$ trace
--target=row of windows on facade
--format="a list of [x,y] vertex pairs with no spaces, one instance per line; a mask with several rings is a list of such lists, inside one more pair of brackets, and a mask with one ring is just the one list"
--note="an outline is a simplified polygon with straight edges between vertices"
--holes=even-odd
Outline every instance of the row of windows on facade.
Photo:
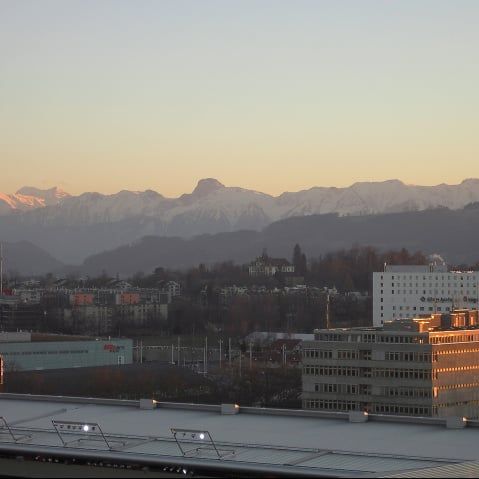
[[[407,312],[403,313],[400,313],[396,314],[395,311],[392,315],[393,318],[411,317],[415,317],[417,313],[411,313]],[[439,312],[443,312],[442,307],[436,307],[435,309],[432,307],[419,307],[419,311]],[[381,304],[381,317],[384,317],[384,308]],[[444,312],[450,312],[451,308],[449,307],[444,308]],[[417,310],[417,307],[415,307],[411,308],[415,311]],[[409,307],[405,307],[406,310],[409,310]],[[393,306],[393,309],[395,309],[395,306]],[[402,309],[402,307],[399,308]]]
[[[372,395],[372,386],[368,384],[351,384],[329,383],[320,383],[315,385],[315,392],[327,394],[338,394],[361,395]],[[431,389],[421,388],[389,387],[383,387],[377,396],[385,396],[409,398],[431,398],[432,394]]]
[[406,336],[396,335],[378,335],[370,333],[367,333],[359,335],[353,335],[334,333],[321,333],[317,336],[320,341],[340,342],[354,342],[377,343],[418,343],[420,344],[427,343],[427,335],[410,335]]
[[438,391],[445,391],[461,389],[476,389],[479,395],[479,382],[473,382],[471,383],[452,384],[435,387]]
[[[479,348],[468,348],[466,349],[449,349],[441,351],[435,351],[432,353],[410,352],[405,352],[391,351],[385,352],[385,360],[412,362],[438,362],[442,356],[473,354],[479,353]],[[308,349],[303,351],[303,359],[343,359],[347,360],[352,359],[371,359],[371,351],[351,350],[340,350],[336,351],[336,357],[334,357],[334,350],[326,350]],[[470,340],[463,342],[471,342]],[[441,338],[433,338],[436,339],[443,339]]]
[[[315,399],[311,400],[303,400],[303,409],[317,409],[326,410],[345,411],[360,410],[364,409],[359,402],[355,401],[332,400],[324,399]],[[379,404],[373,404],[371,408],[372,412],[377,413],[402,414],[420,416],[427,416],[431,415],[431,408],[420,405],[396,405],[377,403]]]
[[[464,275],[452,274],[448,274],[434,275],[434,281],[465,281],[467,282],[476,280],[477,272]],[[411,280],[420,281],[422,276],[422,281],[432,281],[433,277],[429,275],[427,276],[423,274],[422,275],[414,274],[416,275],[408,274],[397,274],[391,275],[388,279],[394,281],[395,279],[404,281]],[[381,275],[379,279],[384,280],[385,275]]]
[[[418,306],[420,307],[414,306],[399,306],[393,305],[392,308],[393,311],[399,310],[402,311],[404,310],[407,311],[411,310],[416,311],[419,309],[420,311],[424,311],[426,307],[422,306]],[[437,307],[437,311],[441,311],[441,307]],[[427,308],[431,311],[433,310],[433,307],[431,307]],[[450,307],[446,307],[446,310],[450,311]],[[381,306],[381,309],[383,309],[383,306]]]
[[[385,354],[386,359],[393,360],[426,362],[431,361],[437,361],[440,356],[458,355],[462,355],[470,353],[479,353],[479,348],[474,348],[452,349],[448,349],[431,353],[405,352],[397,352],[393,351],[387,352]],[[316,349],[305,349],[303,352],[303,358],[312,359],[334,359],[334,350]],[[367,356],[367,353],[371,354],[371,350],[337,350],[337,359],[358,359],[358,352],[364,353],[361,357]],[[464,342],[473,342],[470,339]],[[435,341],[440,338],[434,338]],[[397,356],[398,354],[402,356]]]
[[401,369],[397,368],[393,369],[385,368],[367,368],[332,366],[317,366],[305,365],[303,368],[303,375],[320,376],[337,376],[360,377],[371,378],[369,377],[382,378],[407,379],[420,380],[431,380],[433,376],[437,379],[437,372],[425,369]]
[[479,332],[471,334],[471,333],[466,334],[460,332],[456,333],[450,333],[446,335],[430,335],[429,337],[426,335],[413,335],[409,336],[393,335],[393,336],[370,333],[366,333],[361,335],[353,335],[330,333],[323,333],[319,334],[318,339],[321,341],[340,342],[353,342],[376,343],[414,343],[425,344],[429,343],[434,344],[446,344],[466,342],[472,342],[479,341]]
[[[450,288],[464,287],[464,283],[457,284],[445,283],[444,280],[440,283],[437,282],[433,283],[432,282],[426,283],[427,282],[419,283],[406,282],[402,283],[398,282],[398,283],[391,282],[390,285],[392,287],[400,287],[409,288],[413,287],[420,288],[420,287],[425,288],[429,287],[430,288],[441,288],[443,289],[447,287]],[[476,288],[478,283],[473,282],[469,284],[469,280],[465,286],[467,288]],[[380,287],[384,287],[384,283],[380,283]]]
[[373,405],[373,412],[377,413],[394,414],[402,414],[418,416],[431,416],[431,408],[423,406],[416,405],[412,406],[399,405],[395,405],[379,403]]
[[440,356],[459,355],[463,355],[469,353],[479,353],[479,348],[469,348],[465,349],[447,349],[442,351],[438,351],[433,354]]
[[303,368],[303,375],[322,376],[339,376],[360,377],[371,378],[369,377],[382,378],[409,379],[415,379],[427,380],[439,378],[439,373],[444,374],[472,371],[479,371],[479,365],[461,366],[445,368],[425,369],[386,368],[369,368],[338,366],[319,366],[305,365]]
[[[410,295],[415,294],[417,295],[422,294],[426,295],[427,294],[432,295],[430,294],[454,295],[455,292],[447,291],[447,294],[443,289],[441,293],[439,290],[422,290],[422,292],[416,289],[414,294],[413,291],[415,290],[409,290]],[[396,294],[395,292],[396,290],[392,289],[391,292],[392,295],[396,295],[395,294],[399,295],[403,294],[407,296],[408,292],[407,290],[399,290],[398,289]],[[470,290],[466,290],[459,293],[459,294],[463,295],[465,294],[470,296],[478,293],[475,291]],[[382,288],[380,291],[380,295],[384,295],[384,291]]]
[[460,407],[474,406],[475,407],[479,406],[479,400],[467,400],[465,401],[447,402],[443,403],[439,403],[434,405],[433,408],[436,410],[440,408]]
[[85,354],[90,352],[87,350],[63,350],[61,351],[26,351],[6,352],[2,352],[3,357],[4,356],[10,356],[31,355],[43,355],[66,354]]
[[[371,350],[364,351],[358,350],[337,350],[335,356],[332,350],[327,350],[307,349],[303,351],[303,358],[310,359],[333,359],[356,360],[356,359],[367,360],[371,360]],[[409,352],[385,352],[385,360],[398,361],[403,361],[426,362],[437,361],[438,357],[436,352],[433,356],[429,353]]]
[[[70,354],[93,354],[106,352],[104,350],[98,351],[93,351],[81,349],[77,350],[54,350],[48,351],[44,350],[42,351],[26,351],[0,352],[2,356],[14,356],[35,355],[47,355]],[[124,350],[125,346],[115,346],[115,351]]]
[[314,388],[315,392],[337,394],[350,394],[352,395],[363,394],[367,395],[371,393],[371,385],[348,384],[330,383],[321,383],[317,384],[316,383]]
[[307,400],[303,401],[303,409],[317,409],[342,411],[346,411],[359,410],[361,405],[356,401],[327,400],[319,399],[315,399],[311,400]]
[[475,334],[450,334],[446,335],[434,336],[434,335],[429,338],[429,342],[432,344],[448,344],[455,343],[474,342],[479,341],[479,333]]

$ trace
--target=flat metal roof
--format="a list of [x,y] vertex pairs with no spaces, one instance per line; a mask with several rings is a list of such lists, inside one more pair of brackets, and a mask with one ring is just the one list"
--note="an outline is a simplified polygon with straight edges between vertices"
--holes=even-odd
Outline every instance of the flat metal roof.
[[[477,459],[478,427],[467,427],[463,429],[447,429],[443,420],[427,418],[396,418],[372,415],[367,423],[350,423],[346,413],[321,413],[313,411],[240,408],[237,415],[221,415],[221,406],[165,403],[157,403],[157,409],[140,409],[138,401],[0,394],[0,417],[5,418],[14,436],[0,423],[0,451],[107,459],[153,465],[172,464],[221,471],[242,471],[259,474],[271,472],[288,475],[343,477],[379,477],[437,468],[448,471],[447,466],[454,466]],[[65,446],[54,428],[52,420],[62,423],[98,423],[108,443],[100,437],[79,432],[69,432],[70,442]],[[172,433],[171,429],[209,432],[220,455],[212,448],[197,448],[198,442],[189,439],[189,435],[184,439],[187,453],[183,454]]]

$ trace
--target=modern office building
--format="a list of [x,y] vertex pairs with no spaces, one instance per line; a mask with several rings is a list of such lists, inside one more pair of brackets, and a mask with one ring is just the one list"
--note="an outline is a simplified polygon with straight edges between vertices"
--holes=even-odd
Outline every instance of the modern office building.
[[85,367],[126,364],[131,364],[133,360],[133,343],[131,339],[97,339],[85,337],[65,336],[29,333],[6,332],[0,334],[0,361],[3,365],[3,372]]
[[385,265],[384,271],[373,273],[373,326],[380,326],[387,321],[403,318],[411,318],[421,315],[430,315],[434,313],[447,313],[456,308],[463,308],[470,309],[477,308],[479,303],[479,271],[448,271],[447,266],[430,264],[432,265],[415,265],[399,266]]
[[387,322],[383,328],[363,328],[324,330],[315,330],[315,341],[303,341],[303,408],[336,411],[360,410],[373,413],[438,417],[461,416],[472,418],[479,418],[479,346],[478,311],[463,310],[447,314],[435,314],[427,318],[404,319]]

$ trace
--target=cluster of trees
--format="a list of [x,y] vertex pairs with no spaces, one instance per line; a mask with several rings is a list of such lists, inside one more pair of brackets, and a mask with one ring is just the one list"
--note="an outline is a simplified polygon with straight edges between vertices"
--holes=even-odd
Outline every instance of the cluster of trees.
[[[372,273],[383,269],[385,264],[428,264],[428,257],[423,252],[409,252],[406,248],[384,252],[374,247],[367,246],[363,247],[358,246],[329,253],[319,257],[308,260],[300,245],[296,244],[293,249],[291,262],[295,267],[295,276],[303,278],[305,283],[311,286],[324,287],[335,287],[340,291],[371,291],[372,285]],[[181,282],[185,293],[193,295],[198,294],[206,286],[212,289],[235,284],[248,286],[260,284],[270,287],[279,287],[285,284],[280,274],[273,278],[266,278],[250,277],[248,271],[248,265],[238,265],[230,261],[208,266],[202,264],[184,271],[173,271],[158,267],[152,275],[146,276],[138,274],[129,280],[136,285],[143,287],[153,286],[164,280],[175,280]],[[474,267],[459,265],[465,269]],[[479,270],[479,263],[474,266]]]
[[[295,267],[295,276],[303,279],[306,284],[319,287],[335,287],[341,291],[370,291],[372,284],[371,280],[372,272],[382,270],[385,264],[427,264],[428,260],[427,256],[419,251],[413,253],[404,248],[399,250],[381,251],[377,248],[369,246],[357,246],[328,253],[316,258],[307,258],[300,245],[296,244],[293,249],[290,260]],[[213,289],[224,286],[237,285],[251,286],[260,284],[270,288],[285,286],[284,277],[280,274],[272,278],[249,277],[248,264],[236,264],[232,261],[225,261],[211,265],[202,264],[185,270],[177,270],[169,269],[159,266],[149,275],[139,272],[127,279],[135,286],[142,287],[157,287],[163,282],[173,280],[181,283],[185,294],[193,296],[198,294],[207,286]],[[89,287],[106,287],[113,278],[104,272],[98,276],[80,280],[73,275],[68,278],[73,285]],[[42,286],[51,285],[56,279],[50,274],[42,278]],[[479,262],[473,265],[457,265],[461,269],[468,269],[479,270]]]
[[6,376],[4,384],[0,386],[0,392],[16,393],[133,399],[148,397],[161,401],[174,401],[218,404],[223,403],[239,403],[245,406],[280,407],[300,408],[301,372],[300,368],[261,368],[256,366],[251,369],[243,365],[241,375],[236,364],[232,369],[215,367],[206,378],[186,368],[147,363],[142,365],[136,364],[132,365],[89,368],[78,368],[74,370],[19,371],[9,372]]
[[[195,335],[207,332],[233,337],[243,337],[253,331],[279,331],[308,333],[317,328],[326,327],[327,292],[307,292],[303,294],[285,295],[272,293],[234,296],[227,305],[222,304],[216,292],[208,302],[196,302],[184,298],[172,304],[169,313],[166,328],[171,335]],[[330,325],[334,327],[368,326],[372,320],[372,304],[371,297],[359,299],[353,296],[338,295],[329,297]]]
[[377,248],[356,246],[348,250],[343,250],[332,252],[311,261],[307,277],[309,283],[320,285],[333,285],[341,291],[357,291],[372,292],[372,272],[383,270],[385,264],[408,265],[420,265],[429,263],[427,257],[421,252],[410,253],[406,248],[397,251],[380,252]]
[[[370,291],[372,284],[371,280],[373,272],[382,270],[385,264],[428,264],[428,257],[420,251],[412,253],[405,248],[383,252],[374,247],[367,246],[363,247],[358,246],[329,253],[319,257],[308,260],[300,245],[296,243],[292,255],[292,263],[295,267],[295,276],[302,277],[307,285],[321,287],[335,287],[341,291]],[[184,272],[174,271],[158,268],[149,276],[135,276],[130,280],[139,286],[153,285],[161,280],[168,280],[172,279],[182,282],[186,292],[197,293],[206,285],[220,286],[261,284],[275,286],[281,286],[281,278],[266,278],[250,277],[248,273],[248,265],[238,265],[230,261],[208,266],[201,264]],[[479,269],[479,263],[475,266]]]

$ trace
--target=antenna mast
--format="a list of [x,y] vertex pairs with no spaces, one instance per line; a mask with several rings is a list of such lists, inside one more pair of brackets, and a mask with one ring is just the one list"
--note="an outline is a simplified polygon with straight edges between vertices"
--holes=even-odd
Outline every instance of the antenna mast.
[[330,329],[330,295],[328,291],[327,295],[326,310],[326,329]]
[[4,295],[3,294],[3,243],[0,242],[0,296]]

